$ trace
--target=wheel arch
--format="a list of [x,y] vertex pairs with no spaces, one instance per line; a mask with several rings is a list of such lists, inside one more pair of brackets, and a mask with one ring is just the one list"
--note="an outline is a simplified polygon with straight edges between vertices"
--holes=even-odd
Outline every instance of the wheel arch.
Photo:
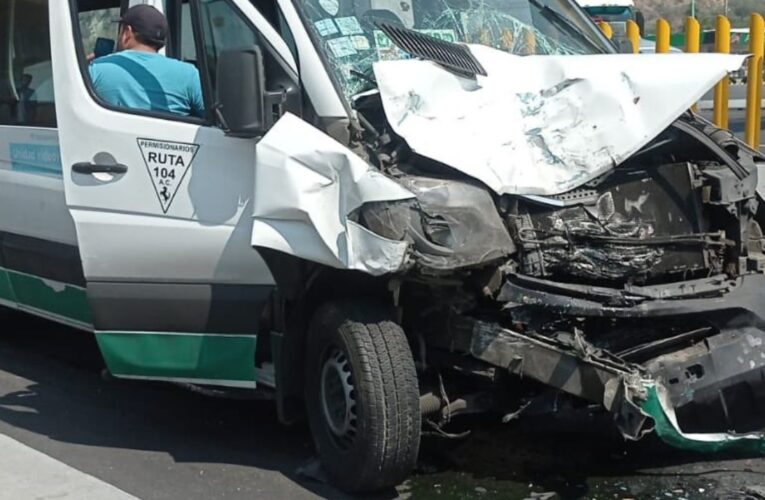
[[327,302],[350,299],[373,301],[387,307],[393,307],[393,296],[389,288],[390,276],[374,277],[362,272],[333,268],[270,249],[257,248],[267,264],[276,284],[276,292],[271,313],[271,330],[280,334],[280,340],[274,350],[276,393],[278,417],[282,423],[289,424],[301,419],[304,414],[303,398],[305,349],[310,323],[316,309]]

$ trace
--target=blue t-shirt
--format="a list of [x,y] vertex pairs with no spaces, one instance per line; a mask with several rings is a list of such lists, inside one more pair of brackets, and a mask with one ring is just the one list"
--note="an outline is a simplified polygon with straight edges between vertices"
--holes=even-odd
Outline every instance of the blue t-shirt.
[[199,72],[195,66],[157,53],[126,50],[95,59],[90,66],[90,74],[95,91],[102,99],[116,106],[132,109],[167,112],[179,115],[202,117],[204,113],[204,105]]

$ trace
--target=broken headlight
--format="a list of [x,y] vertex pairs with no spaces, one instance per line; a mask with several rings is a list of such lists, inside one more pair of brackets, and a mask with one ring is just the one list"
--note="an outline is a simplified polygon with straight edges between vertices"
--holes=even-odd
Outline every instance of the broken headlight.
[[359,222],[372,231],[384,237],[399,241],[406,240],[410,241],[416,260],[425,267],[442,270],[478,265],[501,258],[512,253],[515,249],[509,234],[500,218],[492,198],[486,189],[476,184],[463,181],[408,176],[398,180],[401,184],[417,196],[416,201],[382,202],[368,203],[360,208]]

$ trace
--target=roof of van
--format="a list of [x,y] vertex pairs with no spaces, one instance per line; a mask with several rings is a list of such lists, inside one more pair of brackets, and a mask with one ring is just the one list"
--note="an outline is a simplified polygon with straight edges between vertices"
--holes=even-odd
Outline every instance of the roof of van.
[[609,6],[630,7],[634,7],[634,0],[577,0],[578,4],[583,7]]

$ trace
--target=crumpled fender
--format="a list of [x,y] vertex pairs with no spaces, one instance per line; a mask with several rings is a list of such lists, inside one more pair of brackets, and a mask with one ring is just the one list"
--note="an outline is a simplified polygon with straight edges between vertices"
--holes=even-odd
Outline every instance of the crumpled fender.
[[412,193],[374,169],[350,150],[325,134],[293,115],[285,114],[257,144],[256,158],[252,240],[252,246],[269,248],[332,267],[363,271],[372,275],[379,275],[396,271],[403,267],[409,243],[389,240],[373,233],[348,218],[349,214],[366,202],[393,201],[414,198]]

